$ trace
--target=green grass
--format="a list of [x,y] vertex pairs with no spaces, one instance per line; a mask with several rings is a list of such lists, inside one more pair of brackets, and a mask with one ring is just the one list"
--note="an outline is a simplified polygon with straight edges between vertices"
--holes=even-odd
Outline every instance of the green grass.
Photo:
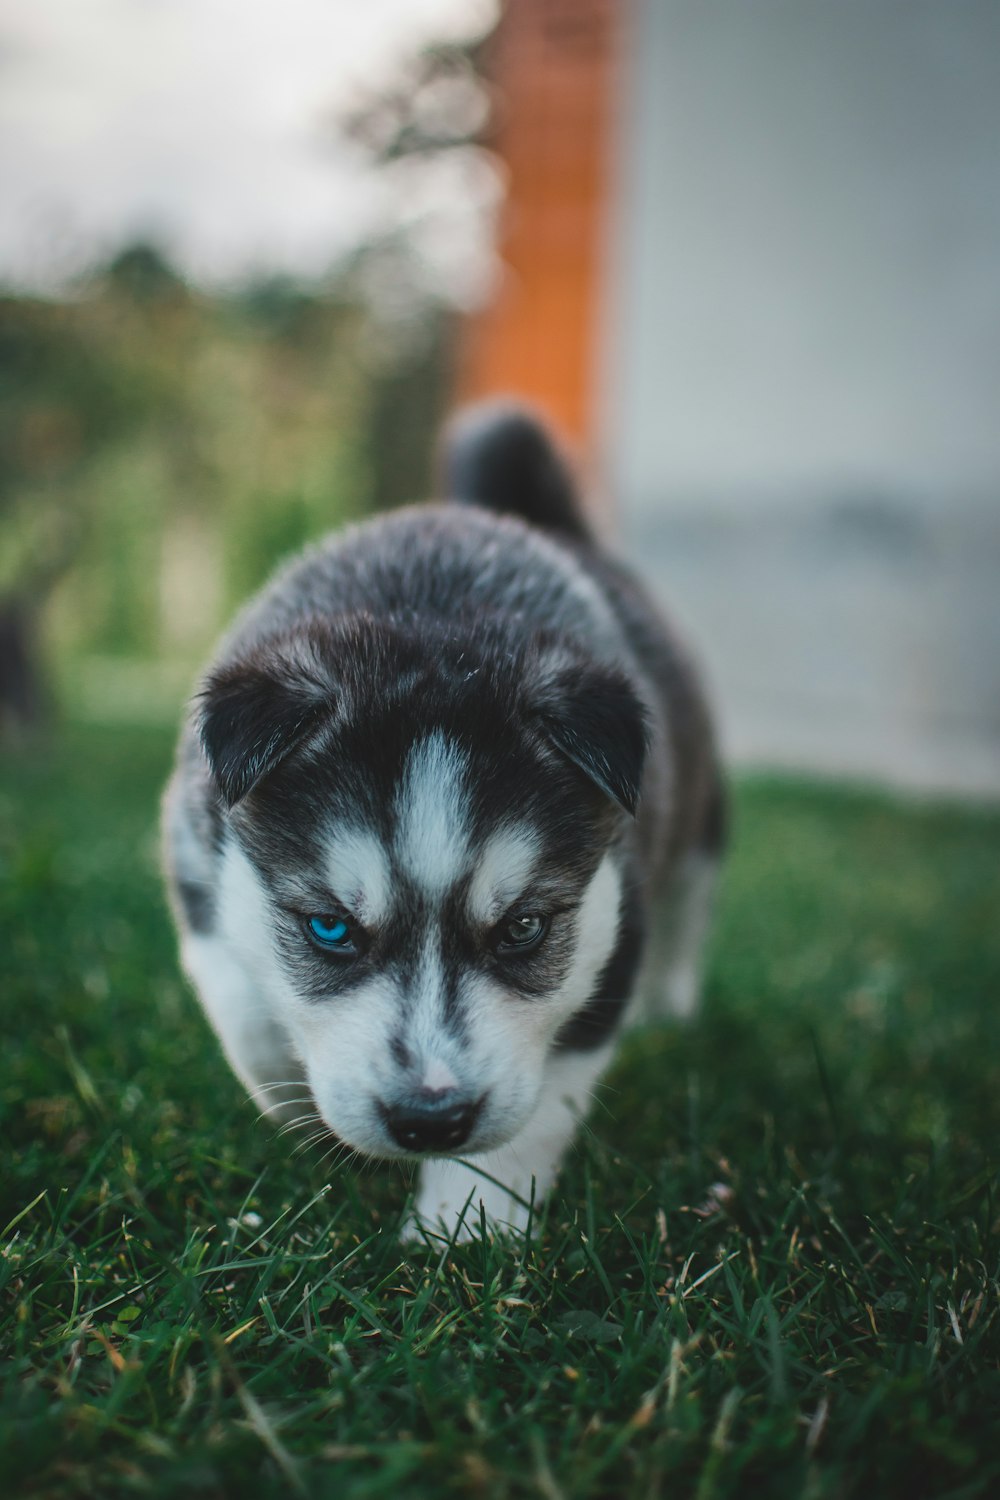
[[1000,1406],[996,1144],[1000,1118],[1000,815],[911,805],[837,788],[756,780],[737,787],[735,845],[724,888],[703,1020],[690,1029],[657,1029],[630,1038],[532,1243],[401,1249],[395,1236],[410,1184],[391,1168],[339,1171],[254,1120],[179,976],[156,873],[155,808],[170,749],[158,732],[73,730],[50,755],[7,766],[0,803],[3,1184],[0,1313],[2,1352],[0,1484],[9,1495],[356,1496],[970,1496],[1000,1493]]

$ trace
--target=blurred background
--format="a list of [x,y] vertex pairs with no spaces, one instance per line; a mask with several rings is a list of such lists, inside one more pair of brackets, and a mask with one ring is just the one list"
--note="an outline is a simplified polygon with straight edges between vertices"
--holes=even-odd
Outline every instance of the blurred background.
[[431,493],[433,442],[443,414],[464,398],[520,393],[547,411],[577,451],[596,522],[640,565],[704,658],[731,760],[984,796],[1000,795],[1000,13],[993,0],[717,0],[366,0],[89,0],[7,0],[0,18],[0,732],[20,743],[63,719],[170,723],[218,629],[281,556],[341,521]]

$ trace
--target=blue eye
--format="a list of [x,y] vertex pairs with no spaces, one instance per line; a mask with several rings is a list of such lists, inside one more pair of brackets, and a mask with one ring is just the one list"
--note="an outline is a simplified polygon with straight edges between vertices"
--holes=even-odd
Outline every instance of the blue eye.
[[336,915],[330,914],[309,917],[306,923],[308,934],[317,945],[325,949],[345,953],[353,953],[355,948],[350,929],[346,921]]

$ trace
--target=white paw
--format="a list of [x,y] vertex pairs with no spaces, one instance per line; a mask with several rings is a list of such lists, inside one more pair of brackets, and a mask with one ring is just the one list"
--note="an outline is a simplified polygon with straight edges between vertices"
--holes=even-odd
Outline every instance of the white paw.
[[531,1185],[523,1194],[519,1183],[507,1188],[479,1176],[467,1167],[453,1161],[433,1161],[425,1164],[413,1213],[401,1231],[401,1238],[407,1242],[423,1241],[426,1237],[445,1238],[459,1244],[482,1237],[484,1218],[487,1236],[524,1235],[532,1217],[530,1205]]

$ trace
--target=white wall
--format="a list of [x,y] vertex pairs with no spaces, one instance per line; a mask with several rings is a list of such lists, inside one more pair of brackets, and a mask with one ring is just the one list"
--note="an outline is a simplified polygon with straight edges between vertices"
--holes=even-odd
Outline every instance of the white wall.
[[633,0],[634,27],[624,94],[624,236],[619,243],[612,426],[617,478],[629,506],[660,506],[693,494],[731,492],[739,504],[792,491],[867,486],[947,504],[954,495],[992,498],[1000,492],[1000,4],[995,0]]
[[850,773],[922,787],[1000,795],[1000,0],[632,0],[634,27],[622,89],[619,195],[603,377],[606,467],[629,544],[699,645],[716,690],[727,747],[735,759]]

